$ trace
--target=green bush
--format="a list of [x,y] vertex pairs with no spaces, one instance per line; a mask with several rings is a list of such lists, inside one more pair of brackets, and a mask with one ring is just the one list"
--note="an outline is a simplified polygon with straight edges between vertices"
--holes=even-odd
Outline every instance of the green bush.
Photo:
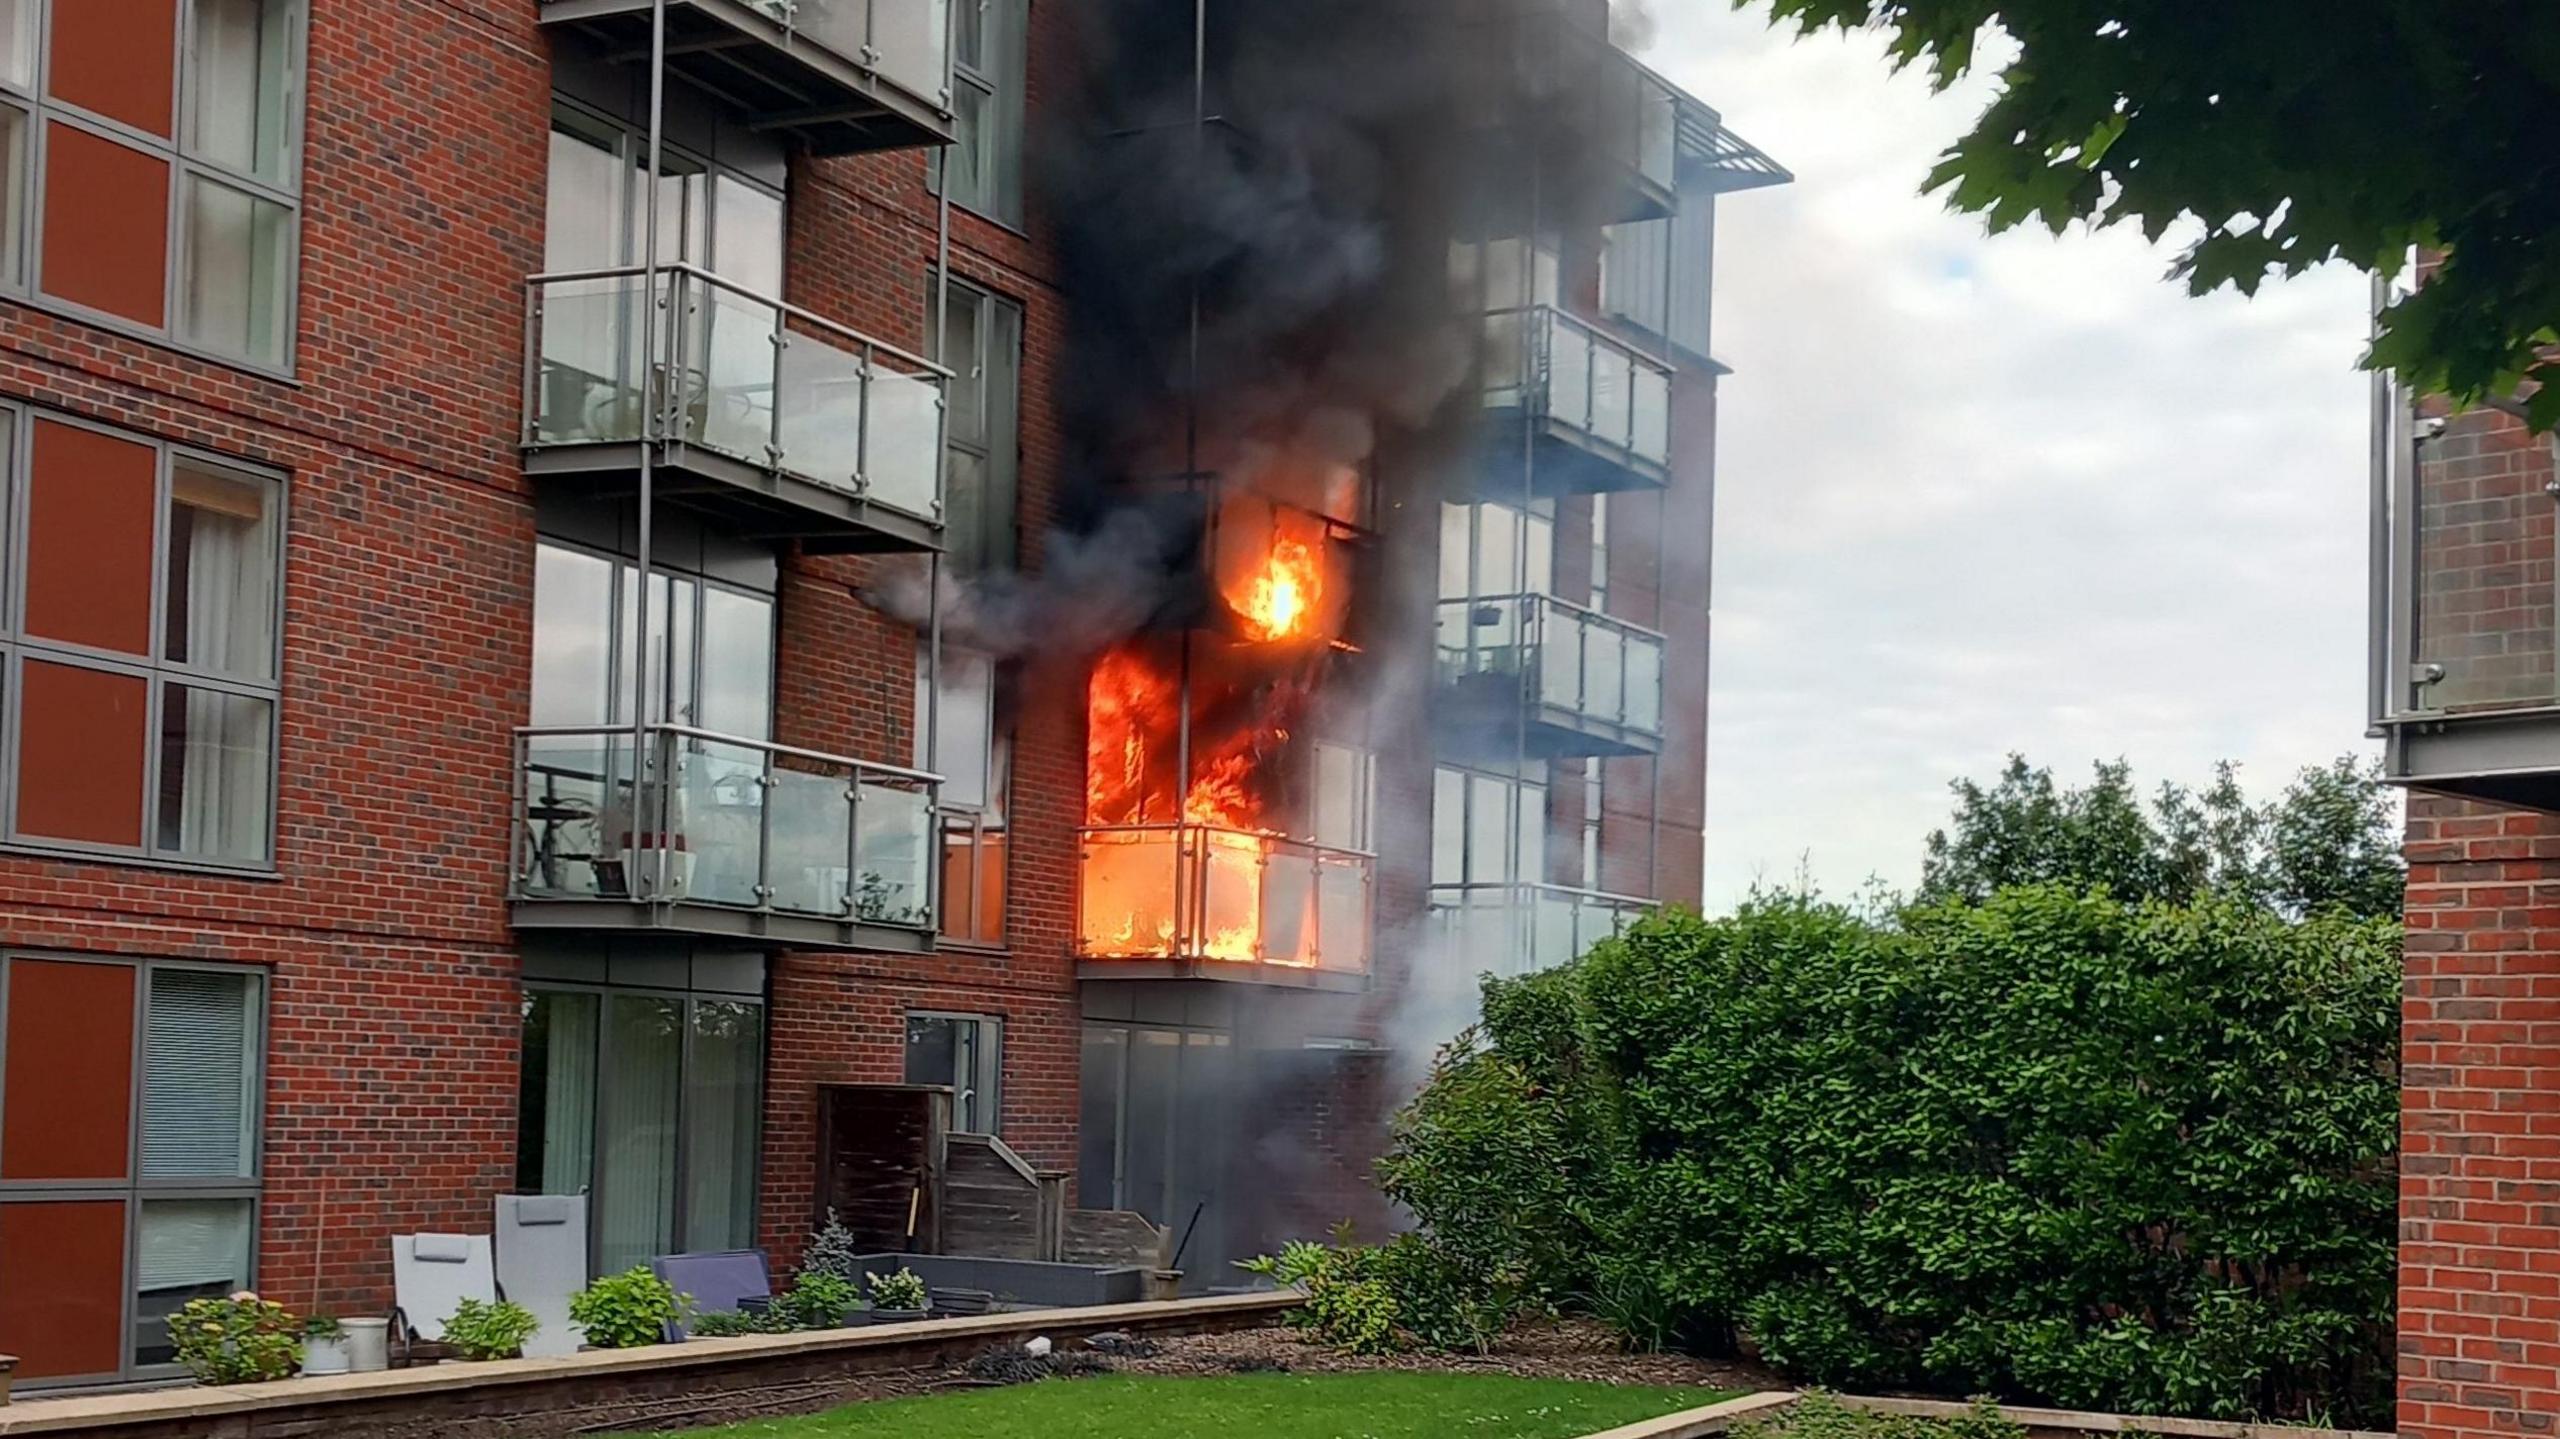
[[864,1278],[868,1285],[872,1306],[886,1310],[919,1311],[927,1309],[930,1303],[929,1290],[923,1279],[910,1269],[903,1267],[887,1275],[866,1272]]
[[570,1298],[570,1319],[583,1332],[589,1345],[601,1349],[641,1347],[663,1342],[667,1326],[690,1316],[691,1297],[679,1294],[645,1266],[636,1266],[621,1273],[599,1278]]
[[1556,1296],[1595,1309],[1641,1339],[1712,1349],[1745,1334],[1784,1372],[1821,1385],[1997,1394],[2091,1408],[2224,1417],[2300,1418],[2321,1409],[2375,1424],[2389,1417],[2396,1171],[2397,927],[2333,912],[2299,919],[2229,900],[2133,904],[2050,885],[1910,910],[1883,926],[1805,899],[1760,900],[1726,921],[1672,913],[1647,919],[1561,973],[1487,986],[1486,1046],[1460,1046],[1399,1125],[1385,1180],[1443,1248],[1523,1264]]
[[505,1299],[492,1303],[464,1297],[444,1325],[444,1340],[468,1360],[481,1361],[521,1357],[523,1346],[539,1329],[539,1320],[522,1305]]
[[1393,1352],[1403,1346],[1397,1332],[1399,1313],[1397,1303],[1377,1270],[1376,1250],[1350,1243],[1347,1223],[1336,1231],[1337,1244],[1331,1245],[1291,1240],[1279,1254],[1238,1261],[1238,1267],[1304,1293],[1307,1301],[1289,1315],[1289,1323],[1307,1330],[1321,1342],[1350,1354],[1369,1355]]
[[786,1318],[789,1327],[807,1330],[841,1328],[848,1313],[865,1307],[859,1283],[828,1271],[803,1269],[787,1292],[775,1298],[772,1309]]
[[794,1332],[801,1327],[777,1306],[758,1311],[730,1310],[700,1314],[688,1323],[688,1335],[697,1339]]
[[263,1300],[253,1291],[241,1290],[223,1298],[202,1298],[189,1301],[166,1319],[177,1359],[200,1384],[219,1385],[278,1380],[288,1377],[299,1367],[305,1325],[280,1303]]

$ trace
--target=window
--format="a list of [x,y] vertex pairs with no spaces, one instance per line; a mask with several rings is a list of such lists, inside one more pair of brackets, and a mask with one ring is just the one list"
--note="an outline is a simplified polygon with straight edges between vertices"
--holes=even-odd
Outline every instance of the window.
[[263,1062],[263,975],[244,967],[11,954],[0,965],[6,1025],[0,1033],[0,1345],[21,1357],[20,1380],[118,1379],[169,1372],[174,1359],[164,1320],[191,1298],[228,1293],[252,1282],[259,1184]]
[[1505,504],[1444,504],[1439,555],[1440,597],[1444,599],[1489,598],[1521,594],[1553,594],[1554,500],[1536,500],[1519,509]]
[[[649,578],[648,718],[758,741],[770,738],[775,617],[772,595],[670,566],[662,557]],[[636,566],[630,561],[546,536],[536,548],[531,722],[538,725],[608,725],[632,720],[642,657],[635,642],[639,603]]]
[[272,865],[283,493],[276,478],[147,439],[39,411],[0,407],[0,452],[12,481],[0,489],[0,530],[19,542],[0,599],[0,681],[11,760],[4,779],[8,838],[16,842],[250,868]]
[[954,144],[935,154],[935,183],[948,183],[951,202],[1004,224],[1019,227],[1023,222],[1023,108],[1028,0],[956,0],[952,17]]
[[663,1253],[752,1247],[760,1160],[764,1034],[763,965],[752,957],[696,954],[687,956],[659,954],[626,965],[668,969],[675,988],[630,986],[612,972],[627,957],[529,955],[528,968],[537,973],[523,995],[516,1187],[520,1193],[590,1194],[590,1247],[596,1274],[618,1272]]
[[[647,159],[645,137],[633,128],[564,102],[555,106],[550,141],[544,268],[558,272],[638,264],[642,252],[647,188],[642,178]],[[775,299],[781,295],[785,252],[784,197],[780,190],[734,166],[716,163],[674,146],[663,147],[659,202],[659,259],[664,265],[684,262],[702,266],[754,294]]]
[[[279,371],[290,366],[297,257],[302,0],[0,0],[0,284],[65,304],[90,318]],[[41,149],[42,193],[28,190]]]
[[1432,881],[1434,885],[1544,883],[1548,777],[1544,761],[1527,761],[1513,774],[1439,766],[1434,775]]
[[[995,667],[991,657],[945,646],[942,655],[939,693],[932,688],[930,655],[920,649],[916,669],[916,766],[943,775],[939,804],[942,817],[941,934],[945,940],[996,946],[1004,943],[1009,835],[1006,817],[1011,738],[999,728]],[[925,744],[928,713],[936,740],[929,750]]]
[[954,280],[948,290],[948,343],[940,343],[938,297],[927,294],[928,347],[954,375],[949,402],[944,516],[947,564],[960,575],[1013,567],[1016,557],[1016,479],[1019,461],[1018,418],[1023,312],[1018,304]]
[[1002,1019],[975,1015],[910,1012],[905,1023],[906,1051],[904,1075],[906,1083],[950,1085],[954,1092],[951,1126],[956,1133],[999,1134],[1002,1044]]
[[1606,495],[1594,495],[1590,501],[1589,594],[1589,608],[1606,614],[1609,588],[1608,545],[1608,501]]
[[1600,887],[1602,832],[1604,813],[1603,763],[1598,757],[1584,759],[1582,766],[1582,783],[1579,869],[1582,888],[1596,890]]

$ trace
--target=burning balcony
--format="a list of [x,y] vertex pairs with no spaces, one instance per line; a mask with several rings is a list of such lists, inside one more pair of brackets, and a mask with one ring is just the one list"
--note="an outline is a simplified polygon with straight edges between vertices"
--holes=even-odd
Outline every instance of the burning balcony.
[[1448,756],[1545,759],[1652,754],[1662,746],[1663,635],[1547,594],[1513,594],[1446,600],[1439,605],[1436,641],[1439,691],[1434,713]]
[[1322,988],[1359,988],[1370,964],[1372,856],[1257,831],[1183,822],[1159,825],[1091,826],[1082,836],[1079,948],[1088,977],[1222,977]]
[[518,730],[516,815],[510,898],[518,928],[652,932],[742,940],[798,949],[931,950],[935,916],[935,779],[914,771],[672,725],[645,728],[636,747],[630,726],[537,727]]
[[1477,497],[1506,500],[1663,487],[1670,476],[1671,367],[1550,304],[1494,309],[1486,315],[1482,396],[1489,422],[1484,463],[1468,472]]
[[[524,446],[529,473],[615,492],[634,485],[644,446],[656,446],[655,493],[749,537],[795,540],[815,552],[867,552],[937,548],[942,528],[941,474],[947,373],[933,363],[777,299],[756,295],[692,265],[662,268],[653,295],[638,266],[546,275],[528,281]],[[656,304],[654,353],[644,358],[644,316]]]
[[[722,104],[751,130],[795,135],[821,156],[951,143],[954,136],[950,66],[952,0],[666,0],[665,58],[669,73]],[[586,35],[609,59],[645,63],[651,54],[652,0],[543,0],[544,23]]]
[[2369,715],[2386,740],[2386,773],[2395,782],[2496,803],[2560,811],[2560,568],[2560,441],[2529,436],[2521,419],[2493,407],[2422,423],[2407,400],[2378,381],[2374,420]]
[[1508,977],[1552,968],[1578,958],[1599,941],[1617,933],[1654,906],[1652,900],[1540,883],[1486,883],[1432,886],[1429,903],[1435,932],[1456,960],[1472,972],[1489,972]]

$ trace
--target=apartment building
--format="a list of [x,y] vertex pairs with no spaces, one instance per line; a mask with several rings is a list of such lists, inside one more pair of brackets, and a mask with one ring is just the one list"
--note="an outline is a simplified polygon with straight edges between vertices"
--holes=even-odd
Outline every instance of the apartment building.
[[[486,1229],[496,1193],[587,1193],[598,1273],[677,1251],[761,1246],[786,1262],[820,1214],[821,1086],[946,1093],[948,1127],[1187,1237],[1195,1283],[1220,1282],[1224,1259],[1348,1211],[1393,1091],[1400,1000],[1418,971],[1558,963],[1638,903],[1697,895],[1714,396],[1706,291],[1717,194],[1786,177],[1699,104],[1594,39],[1594,75],[1639,97],[1621,200],[1594,224],[1481,233],[1450,262],[1485,288],[1482,446],[1440,503],[1377,517],[1387,457],[1355,486],[1196,506],[1268,616],[1295,613],[1284,556],[1439,576],[1409,643],[1351,641],[1367,606],[1336,584],[1323,664],[1411,654],[1410,723],[1329,717],[1305,735],[1285,815],[1097,810],[1096,726],[1109,659],[972,630],[975,587],[1044,576],[1077,524],[1074,306],[1036,161],[1066,128],[1077,12],[1048,0],[0,0],[0,1179],[0,1341],[27,1384],[136,1382],[172,1373],[162,1318],[189,1297],[250,1285],[305,1311],[366,1313],[390,1298],[389,1235]],[[1198,781],[1189,725],[1211,665],[1180,669],[1172,794]]]

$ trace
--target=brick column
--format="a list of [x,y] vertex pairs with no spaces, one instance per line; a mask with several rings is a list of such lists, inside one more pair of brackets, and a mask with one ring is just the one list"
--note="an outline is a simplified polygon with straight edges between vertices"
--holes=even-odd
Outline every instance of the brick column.
[[2399,1290],[2399,1433],[2412,1439],[2467,1439],[2560,1432],[2560,817],[2413,795],[2408,823]]

